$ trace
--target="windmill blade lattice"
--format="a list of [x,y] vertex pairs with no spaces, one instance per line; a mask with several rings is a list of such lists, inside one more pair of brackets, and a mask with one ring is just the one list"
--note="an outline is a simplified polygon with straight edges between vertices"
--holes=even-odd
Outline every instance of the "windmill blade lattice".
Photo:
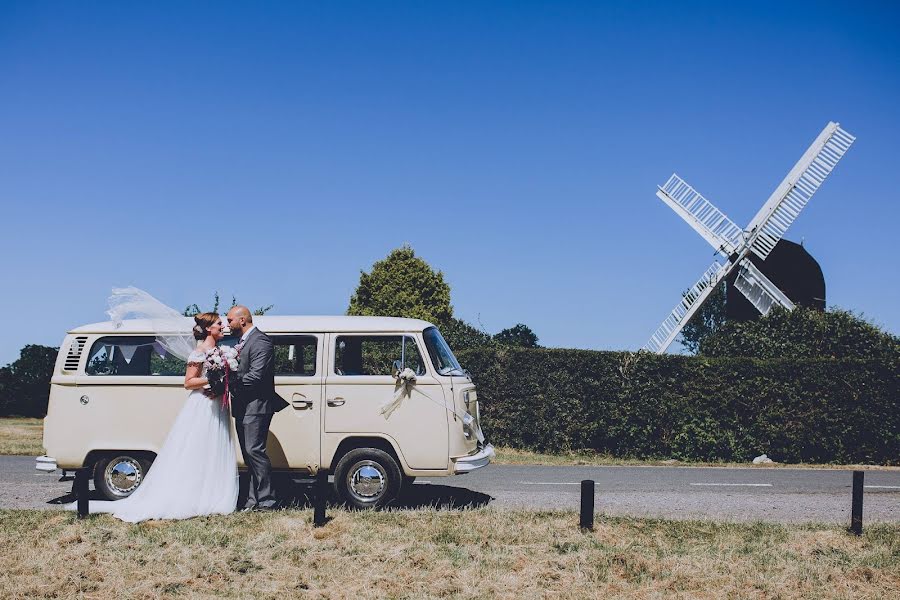
[[729,259],[725,265],[715,262],[690,289],[643,348],[658,353],[664,352],[716,288],[736,267],[740,269],[734,286],[765,316],[776,303],[793,310],[794,303],[747,258],[752,253],[765,260],[808,202],[856,139],[832,121],[824,129],[765,203],[746,229],[742,230],[675,173],[655,194],[678,214],[718,252]]
[[704,272],[702,277],[685,293],[682,299],[663,322],[644,347],[644,349],[657,353],[665,351],[718,285],[736,265],[731,263],[723,265],[716,261]]
[[665,184],[659,187],[656,195],[668,205],[691,226],[715,249],[727,257],[744,243],[742,230],[717,208],[676,174],[673,174]]
[[789,310],[793,310],[795,306],[791,300],[746,257],[740,263],[740,267],[734,285],[754,306],[765,317],[774,305],[779,304]]
[[838,124],[831,122],[822,132],[778,187],[747,228],[751,235],[750,242],[752,252],[764,260],[769,254],[805,206],[852,144],[856,138],[840,128]]

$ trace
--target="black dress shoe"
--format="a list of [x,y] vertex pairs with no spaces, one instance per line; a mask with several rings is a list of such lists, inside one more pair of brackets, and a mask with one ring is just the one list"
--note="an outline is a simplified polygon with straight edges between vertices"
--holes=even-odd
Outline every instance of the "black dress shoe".
[[247,505],[238,510],[238,512],[250,512],[256,510],[258,507],[255,505]]
[[258,505],[253,510],[257,512],[265,512],[276,511],[281,508],[277,505]]

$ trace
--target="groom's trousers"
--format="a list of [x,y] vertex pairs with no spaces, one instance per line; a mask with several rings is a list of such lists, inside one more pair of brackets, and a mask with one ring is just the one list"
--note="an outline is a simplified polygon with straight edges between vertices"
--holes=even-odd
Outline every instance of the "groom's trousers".
[[271,507],[277,503],[272,484],[271,463],[266,451],[266,441],[273,414],[254,414],[235,417],[235,423],[243,458],[249,472],[248,498],[245,506],[252,507],[258,506]]

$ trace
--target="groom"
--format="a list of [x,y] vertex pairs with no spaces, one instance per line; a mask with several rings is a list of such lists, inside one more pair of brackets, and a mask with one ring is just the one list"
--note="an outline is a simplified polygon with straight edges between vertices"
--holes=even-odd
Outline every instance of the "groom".
[[233,335],[240,335],[240,341],[235,347],[239,353],[239,368],[230,381],[231,393],[231,407],[242,454],[250,475],[247,502],[243,508],[251,510],[271,510],[277,507],[277,500],[272,486],[271,463],[266,452],[267,437],[273,415],[287,406],[287,402],[276,394],[274,384],[274,345],[269,337],[254,326],[252,315],[246,307],[238,305],[231,308],[227,314],[228,325]]

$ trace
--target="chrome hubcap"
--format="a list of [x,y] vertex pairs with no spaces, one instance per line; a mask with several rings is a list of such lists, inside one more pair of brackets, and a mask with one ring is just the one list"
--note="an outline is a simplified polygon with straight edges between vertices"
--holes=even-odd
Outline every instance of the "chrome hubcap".
[[122,456],[110,461],[105,470],[105,481],[108,487],[115,495],[123,497],[130,495],[138,486],[141,482],[143,477],[143,471],[141,465],[136,459],[126,456]]
[[366,460],[358,462],[348,471],[349,487],[352,494],[362,501],[371,501],[378,498],[384,491],[387,477],[381,465],[373,461]]

